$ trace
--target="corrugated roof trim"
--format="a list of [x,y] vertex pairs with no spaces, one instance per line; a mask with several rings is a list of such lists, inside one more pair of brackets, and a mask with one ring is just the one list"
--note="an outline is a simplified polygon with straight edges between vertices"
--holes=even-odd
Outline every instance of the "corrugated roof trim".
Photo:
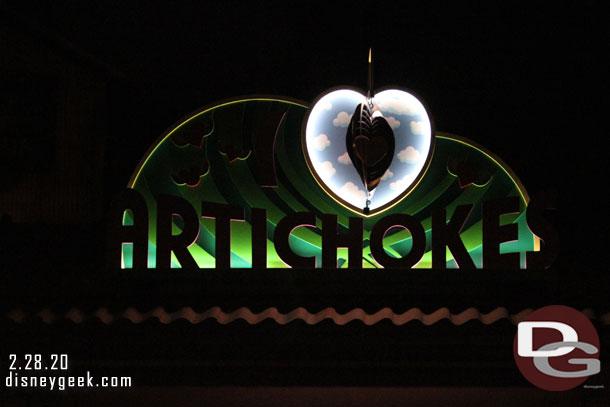
[[[446,319],[455,325],[462,325],[471,320],[477,320],[486,325],[505,319],[516,325],[534,310],[528,308],[511,315],[505,307],[498,307],[488,313],[482,313],[473,307],[454,315],[446,306],[428,314],[424,313],[418,308],[412,308],[398,315],[389,308],[384,308],[370,315],[360,308],[356,308],[344,314],[339,313],[333,308],[329,307],[317,313],[311,313],[303,307],[299,307],[287,313],[280,313],[276,307],[268,308],[259,313],[253,312],[245,306],[230,312],[224,312],[220,307],[216,306],[199,313],[189,307],[185,307],[175,312],[169,313],[161,306],[147,312],[141,312],[131,307],[114,314],[104,307],[92,313],[86,313],[74,307],[64,314],[52,312],[48,307],[37,313],[28,313],[20,309],[15,309],[7,313],[7,317],[17,323],[22,323],[33,317],[37,317],[47,324],[52,324],[61,320],[69,320],[76,324],[96,319],[105,324],[110,324],[121,319],[125,319],[137,324],[156,318],[161,324],[167,324],[183,319],[193,324],[212,319],[223,325],[241,319],[252,325],[257,324],[270,318],[282,326],[296,320],[301,320],[310,325],[314,325],[328,319],[333,321],[337,325],[344,325],[352,321],[360,321],[366,325],[373,325],[387,319],[398,326],[417,320],[428,326]],[[610,312],[598,317],[603,325],[610,325]],[[591,319],[595,318],[595,314],[590,308],[581,311]]]

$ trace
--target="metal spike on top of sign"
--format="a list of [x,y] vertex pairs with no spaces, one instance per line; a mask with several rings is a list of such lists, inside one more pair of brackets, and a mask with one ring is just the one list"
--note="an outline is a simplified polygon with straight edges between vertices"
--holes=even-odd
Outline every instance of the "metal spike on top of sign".
[[369,107],[372,108],[373,107],[372,102],[372,98],[374,97],[373,80],[373,73],[372,52],[372,48],[369,48],[368,63],[368,73],[367,100],[369,104]]

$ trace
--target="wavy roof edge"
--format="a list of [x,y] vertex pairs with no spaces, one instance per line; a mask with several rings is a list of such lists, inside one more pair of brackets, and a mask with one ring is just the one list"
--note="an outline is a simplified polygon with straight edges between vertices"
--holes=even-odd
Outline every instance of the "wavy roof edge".
[[[148,320],[155,319],[165,325],[182,319],[194,324],[213,319],[223,325],[242,319],[253,326],[270,318],[280,325],[285,325],[296,320],[301,320],[311,326],[329,319],[339,326],[358,320],[369,326],[388,319],[396,326],[404,325],[412,321],[418,321],[428,326],[447,319],[454,325],[462,325],[471,320],[477,320],[484,324],[489,325],[501,320],[507,320],[516,325],[532,312],[532,308],[526,308],[512,315],[505,307],[498,307],[488,313],[483,313],[472,307],[454,315],[448,308],[442,307],[427,315],[418,308],[413,308],[398,314],[389,308],[383,308],[376,312],[369,314],[359,307],[342,314],[329,307],[313,314],[303,307],[298,307],[287,313],[282,313],[273,306],[257,313],[244,306],[230,312],[226,312],[216,305],[201,312],[197,312],[190,307],[184,307],[174,312],[167,312],[162,306],[143,313],[132,307],[114,313],[103,307],[94,312],[87,313],[77,308],[72,308],[64,313],[57,313],[45,307],[38,312],[27,312],[21,309],[14,309],[5,314],[6,318],[20,324],[34,317],[41,319],[46,324],[52,324],[62,320],[69,320],[78,325],[86,321],[97,320],[108,325],[121,319],[125,319],[135,324],[139,324]],[[599,316],[591,309],[587,308],[581,311],[590,319],[598,319],[602,325],[610,325],[610,312]]]

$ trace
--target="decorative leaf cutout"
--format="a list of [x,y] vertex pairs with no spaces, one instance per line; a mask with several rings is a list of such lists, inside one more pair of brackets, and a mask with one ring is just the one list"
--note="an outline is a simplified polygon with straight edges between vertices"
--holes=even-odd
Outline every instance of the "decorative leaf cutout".
[[210,135],[214,130],[214,121],[211,114],[205,114],[202,118],[186,124],[175,133],[171,137],[172,142],[179,147],[183,147],[190,145],[196,148],[200,149],[202,148],[206,137]]
[[209,164],[207,161],[202,165],[195,165],[190,167],[186,169],[182,169],[178,172],[171,175],[172,180],[177,184],[181,186],[186,185],[190,187],[196,187],[200,182],[201,177],[205,176],[209,171]]
[[233,144],[227,143],[219,143],[218,148],[219,152],[227,157],[229,163],[231,164],[238,160],[244,160],[248,158],[251,154],[251,150],[244,151],[238,147]]
[[460,159],[450,156],[447,162],[447,168],[450,173],[458,178],[460,188],[465,188],[471,185],[482,186],[488,183],[494,174],[494,171],[469,159]]

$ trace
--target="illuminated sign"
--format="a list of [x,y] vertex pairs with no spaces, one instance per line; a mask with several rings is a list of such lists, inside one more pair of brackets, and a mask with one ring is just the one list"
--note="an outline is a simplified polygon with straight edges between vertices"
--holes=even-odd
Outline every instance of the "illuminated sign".
[[[152,145],[134,172],[126,190],[115,199],[109,214],[109,263],[124,268],[347,268],[548,268],[557,253],[557,236],[544,213],[553,203],[544,197],[533,202],[512,170],[497,156],[465,138],[433,131],[433,124],[423,105],[409,90],[391,89],[379,92],[369,101],[376,115],[383,117],[395,139],[380,157],[391,153],[382,176],[376,178],[373,192],[352,161],[359,159],[345,142],[356,107],[368,99],[356,89],[333,89],[321,95],[309,110],[305,103],[280,97],[237,98],[196,111],[174,126]],[[373,165],[382,159],[367,157]]]

